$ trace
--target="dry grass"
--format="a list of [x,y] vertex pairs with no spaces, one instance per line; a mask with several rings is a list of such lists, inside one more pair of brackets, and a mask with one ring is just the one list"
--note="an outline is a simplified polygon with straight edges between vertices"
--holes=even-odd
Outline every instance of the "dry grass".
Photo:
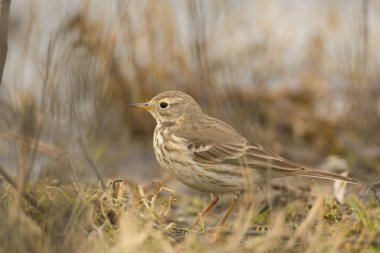
[[361,200],[353,195],[348,196],[347,204],[338,204],[333,197],[322,194],[315,189],[305,188],[289,188],[283,185],[274,188],[277,192],[272,199],[276,204],[274,209],[268,209],[265,201],[259,201],[249,193],[243,196],[237,210],[227,225],[222,228],[214,227],[221,215],[221,209],[217,209],[205,220],[206,226],[203,230],[199,227],[187,231],[188,226],[196,216],[195,210],[205,205],[208,199],[178,195],[165,189],[160,192],[152,185],[145,186],[131,184],[124,181],[109,183],[109,187],[104,191],[99,187],[92,187],[77,183],[58,185],[48,181],[38,181],[28,186],[28,190],[39,205],[36,209],[26,201],[17,199],[17,193],[5,182],[1,182],[1,252],[150,252],[176,252],[180,251],[193,252],[217,250],[223,252],[237,251],[278,252],[333,252],[340,251],[365,252],[377,252],[379,248],[380,225],[379,220],[380,205],[372,194]]
[[[61,19],[57,29],[48,36],[42,36],[38,4],[29,2],[27,16],[10,21],[10,48],[0,94],[0,185],[0,252],[206,252],[210,251],[225,252],[378,252],[380,245],[380,209],[378,184],[370,185],[378,180],[380,173],[379,100],[378,43],[380,38],[375,17],[380,8],[374,1],[333,2],[291,12],[275,1],[241,1],[241,6],[228,1],[190,1],[85,1],[73,12]],[[229,122],[244,135],[293,160],[325,169],[349,171],[351,176],[364,182],[358,187],[345,191],[346,201],[343,205],[336,201],[329,185],[285,180],[275,183],[270,192],[246,192],[229,222],[223,229],[215,227],[228,204],[229,196],[204,220],[206,228],[186,229],[208,200],[207,196],[195,194],[175,185],[170,179],[165,186],[174,188],[157,191],[156,177],[164,174],[152,158],[151,136],[154,122],[148,114],[127,108],[129,103],[143,101],[164,90],[178,89],[189,93],[197,99],[208,113]],[[310,30],[303,46],[298,45],[300,36],[293,24],[306,21],[301,28]],[[123,178],[123,181],[110,181],[105,187],[98,180]],[[308,13],[311,9],[319,15]]]

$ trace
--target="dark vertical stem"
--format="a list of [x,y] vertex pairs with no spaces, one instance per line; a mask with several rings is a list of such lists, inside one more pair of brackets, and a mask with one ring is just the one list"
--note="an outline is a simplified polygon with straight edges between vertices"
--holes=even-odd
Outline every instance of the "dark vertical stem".
[[82,150],[84,157],[87,161],[89,163],[90,167],[95,174],[98,179],[100,182],[103,190],[107,189],[106,188],[106,184],[103,178],[98,169],[93,161],[90,157],[87,151],[86,147],[81,138],[79,138],[78,141]]
[[363,63],[363,70],[365,74],[367,70],[368,50],[368,35],[369,37],[368,30],[368,0],[363,0],[362,3],[362,19],[363,39],[362,37],[363,47],[362,57]]
[[8,30],[9,12],[10,8],[11,0],[2,0],[1,4],[0,21],[0,84],[1,86],[2,77],[6,59],[8,48]]
[[[0,176],[2,176],[6,182],[8,182],[14,189],[18,191],[20,190],[17,186],[17,184],[5,170],[0,164]],[[21,195],[34,207],[42,212],[43,212],[43,210],[41,206],[40,207],[38,203],[33,197],[33,196],[28,193],[24,191],[23,191]]]
[[[36,114],[35,116],[36,111],[31,110],[31,114],[35,117],[31,123],[27,124],[26,128],[32,127],[34,131],[29,134],[34,135],[35,140],[33,144],[33,148],[31,153],[28,167],[25,174],[24,183],[29,179],[32,172],[34,163],[37,153],[40,142],[40,137],[41,137],[44,120],[39,120],[41,121],[36,120]],[[45,116],[46,104],[46,99],[47,99],[46,95],[48,82],[50,73],[51,65],[53,50],[53,43],[51,38],[48,45],[46,64],[45,74],[43,82],[40,108],[42,116]],[[26,129],[26,131],[30,131],[30,129]]]

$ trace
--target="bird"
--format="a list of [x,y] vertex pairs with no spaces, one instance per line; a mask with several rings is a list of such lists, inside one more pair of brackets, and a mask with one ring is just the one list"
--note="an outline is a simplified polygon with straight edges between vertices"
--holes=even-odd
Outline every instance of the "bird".
[[234,193],[235,197],[221,221],[220,225],[224,224],[235,205],[240,193],[251,186],[261,185],[269,179],[290,176],[300,176],[321,178],[333,180],[339,180],[356,184],[354,179],[334,173],[315,169],[295,163],[265,149],[260,145],[244,137],[230,125],[220,120],[205,114],[199,104],[189,95],[180,91],[171,90],[160,93],[147,102],[130,104],[131,107],[141,108],[148,111],[156,121],[156,125],[153,136],[153,145],[156,158],[160,166],[166,170],[170,175],[189,187],[199,191],[211,194],[211,202],[199,215],[192,225],[197,224],[218,202],[220,194],[229,193]]

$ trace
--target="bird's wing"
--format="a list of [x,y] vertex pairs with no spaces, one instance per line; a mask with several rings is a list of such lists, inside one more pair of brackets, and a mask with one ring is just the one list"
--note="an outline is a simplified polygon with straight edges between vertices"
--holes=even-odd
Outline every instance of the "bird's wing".
[[226,123],[210,117],[209,116],[196,124],[179,129],[174,134],[179,137],[187,140],[187,147],[193,154],[194,158],[197,162],[211,164],[224,164],[239,165],[260,167],[262,166],[266,168],[271,167],[287,170],[296,170],[301,167],[274,154],[264,150],[261,146],[247,140]]
[[176,136],[185,139],[188,150],[193,153],[194,159],[198,162],[202,163],[215,164],[223,163],[225,160],[238,158],[245,153],[247,140],[243,137],[231,127],[227,124],[212,117],[205,117],[196,122],[198,123],[185,126],[177,130],[174,134]]
[[199,124],[179,129],[175,132],[176,136],[186,139],[187,148],[193,154],[194,160],[199,163],[212,164],[229,164],[238,167],[248,167],[263,175],[267,175],[268,169],[270,169],[271,177],[278,177],[295,175],[344,180],[345,181],[354,182],[352,179],[336,174],[308,168],[290,161],[264,149],[263,147],[244,138],[235,130],[227,124],[214,118],[209,117]]

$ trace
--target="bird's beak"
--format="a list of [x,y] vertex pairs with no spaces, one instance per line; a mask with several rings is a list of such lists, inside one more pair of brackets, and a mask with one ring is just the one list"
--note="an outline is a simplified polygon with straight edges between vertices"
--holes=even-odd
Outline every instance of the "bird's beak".
[[128,106],[132,107],[141,108],[145,110],[149,110],[152,109],[152,105],[151,107],[148,102],[144,102],[146,103],[133,103]]

